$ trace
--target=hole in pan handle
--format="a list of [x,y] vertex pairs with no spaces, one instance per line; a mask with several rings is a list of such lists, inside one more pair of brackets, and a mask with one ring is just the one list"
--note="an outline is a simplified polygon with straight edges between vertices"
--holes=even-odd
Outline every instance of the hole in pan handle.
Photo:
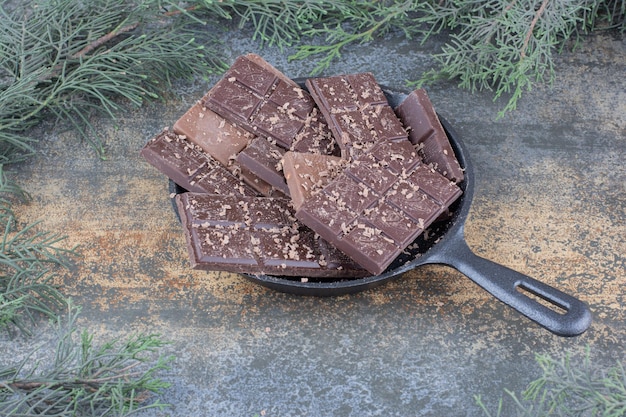
[[432,256],[427,262],[445,264],[456,269],[501,301],[555,334],[568,337],[580,335],[587,330],[591,322],[591,312],[585,303],[561,291],[507,267],[481,257],[473,253],[465,241],[463,227],[459,227],[446,243],[445,247]]

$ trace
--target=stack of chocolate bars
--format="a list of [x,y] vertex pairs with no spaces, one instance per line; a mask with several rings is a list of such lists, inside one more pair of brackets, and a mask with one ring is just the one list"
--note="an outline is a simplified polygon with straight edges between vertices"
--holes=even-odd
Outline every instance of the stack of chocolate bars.
[[371,73],[363,73],[308,79],[302,88],[256,54],[239,57],[219,81],[170,128],[166,128],[149,141],[140,152],[146,160],[186,191],[174,196],[184,229],[192,268],[295,277],[352,278],[380,274],[427,228],[441,217],[462,192],[457,184],[463,181],[463,172],[429,99],[423,89],[414,91],[394,109],[389,104],[383,91]]

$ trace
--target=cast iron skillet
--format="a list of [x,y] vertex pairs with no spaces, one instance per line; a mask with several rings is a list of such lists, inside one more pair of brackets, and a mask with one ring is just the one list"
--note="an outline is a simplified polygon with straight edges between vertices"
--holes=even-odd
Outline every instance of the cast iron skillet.
[[[468,153],[459,136],[445,119],[440,117],[442,123],[461,166],[465,172],[465,180],[458,185],[463,189],[463,194],[451,207],[451,218],[431,226],[426,240],[423,235],[418,240],[418,249],[411,253],[402,255],[380,275],[347,279],[319,279],[294,277],[244,274],[247,279],[275,290],[299,295],[330,296],[348,294],[373,288],[391,280],[419,266],[429,264],[442,264],[455,268],[498,299],[548,330],[559,336],[575,336],[584,332],[591,324],[591,313],[585,303],[546,284],[496,263],[476,255],[470,249],[464,239],[464,225],[469,213],[474,191],[474,172]],[[407,92],[393,91],[385,87],[383,89],[392,107],[397,106],[406,96]],[[177,193],[185,191],[170,181],[170,191]]]

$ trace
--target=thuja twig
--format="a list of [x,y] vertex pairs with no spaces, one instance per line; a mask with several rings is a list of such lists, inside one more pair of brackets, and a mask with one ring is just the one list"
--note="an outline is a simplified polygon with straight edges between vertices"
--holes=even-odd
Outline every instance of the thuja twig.
[[[193,0],[194,5],[181,11],[200,19],[205,18],[212,19],[216,18],[235,22],[238,29],[251,26],[253,30],[252,38],[259,41],[263,45],[274,45],[280,48],[299,42],[305,32],[315,25],[324,21],[334,20],[344,14],[344,10],[352,7],[352,1],[300,0],[226,0],[217,2],[212,0]],[[196,13],[188,13],[192,11]]]
[[402,29],[407,37],[421,31],[417,22],[406,25],[410,20],[409,13],[414,13],[428,6],[419,2],[404,1],[387,3],[375,2],[355,2],[341,8],[337,18],[320,24],[316,24],[304,32],[305,36],[314,38],[320,36],[324,37],[324,44],[302,44],[298,46],[296,53],[291,55],[290,59],[298,60],[309,59],[317,56],[321,57],[317,64],[311,72],[313,75],[321,73],[329,67],[333,60],[341,57],[341,51],[348,45],[354,43],[365,43],[383,35],[393,28]]
[[556,47],[567,41],[582,23],[582,16],[590,9],[590,1],[576,2],[569,2],[558,0],[543,0],[535,11],[536,0],[518,0],[505,5],[496,1],[472,2],[468,0],[458,2],[458,6],[465,4],[465,13],[452,16],[449,24],[454,30],[441,52],[433,56],[439,67],[422,75],[418,80],[409,84],[417,87],[442,79],[458,79],[460,87],[472,90],[493,90],[494,100],[504,95],[508,95],[508,100],[498,116],[514,109],[523,92],[531,88],[534,82],[551,82],[554,76],[553,60],[552,55]]
[[26,334],[30,333],[26,323],[35,321],[39,315],[54,317],[64,300],[54,281],[54,270],[58,267],[68,267],[71,259],[76,253],[76,248],[67,249],[59,245],[65,238],[60,235],[36,230],[36,223],[18,227],[14,219],[10,200],[5,199],[6,193],[26,199],[28,195],[5,178],[0,169],[0,330],[18,330]]

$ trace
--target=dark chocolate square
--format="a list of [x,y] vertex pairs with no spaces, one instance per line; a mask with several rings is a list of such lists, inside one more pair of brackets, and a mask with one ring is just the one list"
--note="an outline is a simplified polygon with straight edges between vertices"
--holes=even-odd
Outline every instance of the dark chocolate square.
[[273,86],[276,80],[276,75],[244,57],[239,57],[231,67],[228,72],[228,81],[237,81],[262,96],[266,95]]
[[306,119],[312,111],[315,106],[314,100],[300,88],[289,84],[285,82],[279,81],[269,98],[272,102],[283,108],[283,111],[288,115],[292,115],[302,120]]
[[458,187],[445,177],[427,165],[421,164],[415,170],[408,178],[408,180],[417,186],[440,204],[446,206],[450,204],[457,196],[454,192]]
[[387,236],[394,240],[395,244],[400,247],[405,247],[414,240],[423,230],[419,223],[413,220],[397,208],[387,203],[382,203],[374,208],[365,212],[364,220],[379,229]]
[[391,141],[400,140],[404,141],[407,137],[407,133],[402,124],[390,106],[377,106],[368,110],[368,119],[371,125],[371,129],[373,129],[378,137],[379,141]]
[[351,74],[346,77],[354,93],[354,95],[360,107],[364,107],[374,105],[387,105],[387,99],[383,91],[380,87],[372,73],[365,72],[361,73]]
[[383,164],[389,167],[390,170],[397,175],[401,175],[403,172],[407,172],[411,170],[417,165],[421,163],[419,155],[413,145],[407,140],[391,143],[385,141],[378,143],[370,149],[370,154]]
[[345,252],[353,254],[353,258],[357,263],[370,270],[380,273],[380,265],[389,265],[397,256],[400,250],[393,241],[385,236],[380,229],[364,224],[360,224],[353,228],[348,234],[343,236],[342,243]]
[[[212,90],[213,94],[209,95],[209,102],[219,103],[219,109],[214,109],[215,112],[235,123],[242,121],[249,121],[262,102],[262,98],[254,94],[249,90],[244,88],[240,85],[227,79],[221,79]],[[223,113],[226,109],[227,113]]]
[[353,221],[357,218],[358,214],[348,207],[337,205],[336,201],[329,199],[327,194],[323,193],[318,193],[307,200],[300,208],[297,213],[300,220],[311,227],[308,223],[299,216],[301,215],[311,219],[315,222],[319,222],[319,226],[311,229],[321,234],[317,227],[325,229],[331,234],[339,237]]
[[396,180],[396,175],[388,170],[386,169],[380,169],[383,165],[378,161],[374,159],[371,155],[364,155],[354,162],[343,172],[365,185],[377,194],[382,194],[386,192]]
[[269,138],[275,139],[277,143],[286,149],[289,149],[295,137],[304,126],[304,122],[297,118],[290,118],[285,111],[281,109],[275,104],[271,102],[265,102],[251,121],[253,125],[259,129],[258,133]]
[[243,229],[232,229],[226,228],[222,229],[205,227],[199,226],[192,229],[193,240],[197,242],[196,250],[196,262],[201,263],[210,264],[219,269],[221,265],[225,265],[250,268],[259,266],[256,257],[252,251],[248,233],[242,233]]
[[347,175],[341,175],[326,186],[323,190],[323,194],[327,195],[329,200],[333,201],[338,207],[345,208],[357,214],[369,207],[379,198],[379,195],[362,183],[353,179]]
[[440,213],[441,206],[434,200],[412,183],[406,181],[402,181],[393,188],[393,192],[389,193],[387,200],[392,204],[400,209],[417,222],[420,228],[424,228],[428,224],[435,220]]

